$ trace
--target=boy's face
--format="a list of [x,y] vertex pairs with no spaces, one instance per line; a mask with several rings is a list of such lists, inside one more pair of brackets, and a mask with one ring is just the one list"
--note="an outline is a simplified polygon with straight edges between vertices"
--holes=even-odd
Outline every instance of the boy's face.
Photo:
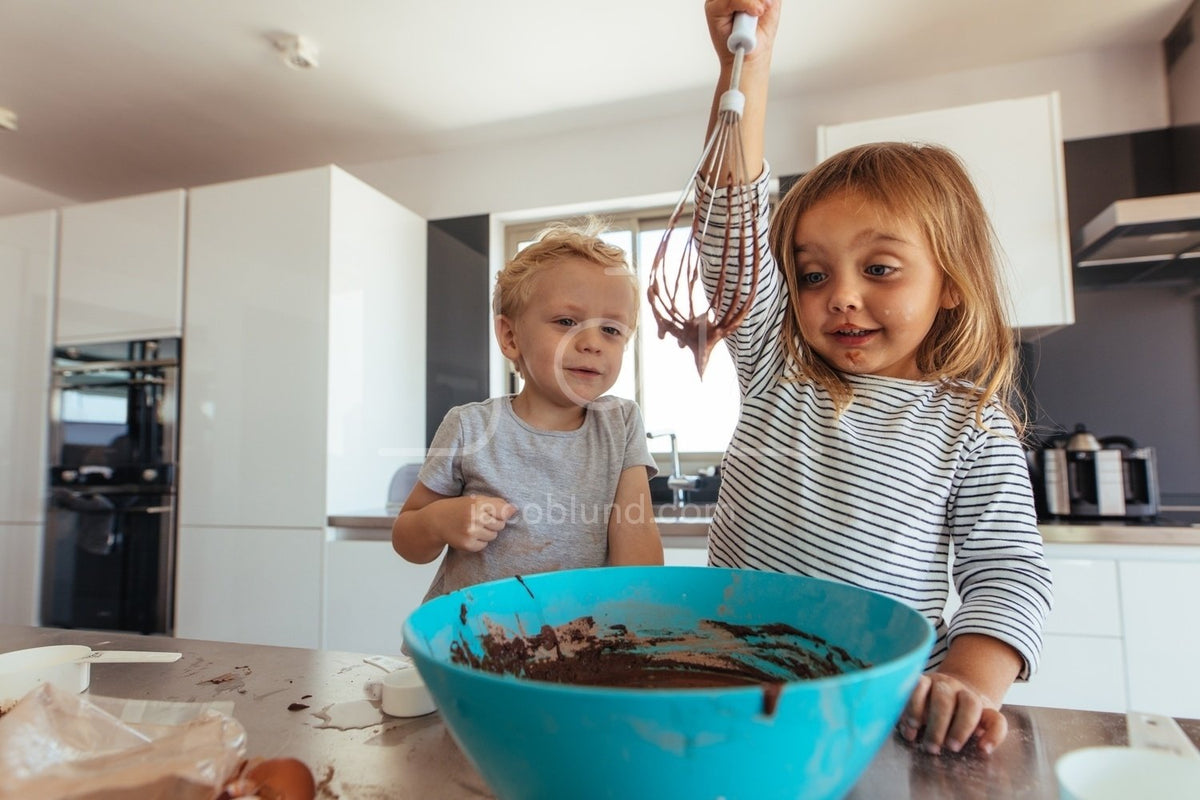
[[496,333],[503,354],[519,366],[525,382],[525,390],[557,406],[570,405],[583,406],[601,396],[614,385],[620,372],[624,350],[635,322],[633,288],[627,274],[611,274],[608,269],[578,257],[570,257],[546,269],[535,277],[529,302],[515,318],[501,316],[496,319]]

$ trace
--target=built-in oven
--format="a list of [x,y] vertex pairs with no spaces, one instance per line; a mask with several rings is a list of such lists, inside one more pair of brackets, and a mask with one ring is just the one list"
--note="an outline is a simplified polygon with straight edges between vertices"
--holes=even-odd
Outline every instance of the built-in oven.
[[41,623],[48,626],[157,633],[173,633],[178,382],[181,342],[178,337],[63,347],[55,349],[50,414],[50,462],[44,546]]

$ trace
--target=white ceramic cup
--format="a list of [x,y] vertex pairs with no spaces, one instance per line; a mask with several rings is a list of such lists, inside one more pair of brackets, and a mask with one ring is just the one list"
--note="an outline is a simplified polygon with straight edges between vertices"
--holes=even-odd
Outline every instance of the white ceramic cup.
[[1200,797],[1200,759],[1144,748],[1111,746],[1086,748],[1070,752],[1058,759],[1056,766],[1060,800],[1158,800]]
[[436,705],[415,666],[406,666],[386,674],[381,681],[381,709],[390,716],[411,717],[428,714],[436,710]]

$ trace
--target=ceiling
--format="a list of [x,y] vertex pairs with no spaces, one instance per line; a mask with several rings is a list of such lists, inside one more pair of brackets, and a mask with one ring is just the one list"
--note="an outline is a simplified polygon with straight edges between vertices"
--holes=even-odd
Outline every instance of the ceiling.
[[[333,163],[349,165],[670,113],[708,103],[716,70],[699,0],[507,0],[349,0],[0,0],[0,105],[19,114],[18,131],[0,130],[0,175],[79,202]],[[862,86],[1081,51],[1160,42],[1190,0],[841,0],[835,3],[789,1],[783,12],[773,66],[774,82],[796,91]],[[300,33],[317,44],[319,68],[302,71],[286,66],[272,41],[282,33]]]

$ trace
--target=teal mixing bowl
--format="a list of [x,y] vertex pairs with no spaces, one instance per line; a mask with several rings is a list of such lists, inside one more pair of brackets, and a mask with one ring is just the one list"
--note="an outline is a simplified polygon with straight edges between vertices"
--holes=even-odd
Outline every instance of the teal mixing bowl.
[[[757,800],[839,798],[847,794],[892,730],[925,664],[934,639],[932,626],[916,611],[886,596],[831,581],[767,572],[698,567],[611,567],[548,573],[481,584],[430,600],[405,621],[404,640],[451,733],[501,800],[620,798]],[[730,630],[739,634],[746,668],[764,674],[763,684],[706,688],[628,688],[561,683],[496,672],[495,642],[527,643],[547,626],[554,629],[584,619],[621,641],[641,642],[641,656],[661,646],[675,658],[712,647],[728,649]],[[816,662],[834,664],[836,675],[798,680],[783,654],[802,640]],[[710,641],[697,631],[724,632]],[[780,639],[772,630],[800,632]],[[612,659],[627,658],[629,653],[613,651]]]

